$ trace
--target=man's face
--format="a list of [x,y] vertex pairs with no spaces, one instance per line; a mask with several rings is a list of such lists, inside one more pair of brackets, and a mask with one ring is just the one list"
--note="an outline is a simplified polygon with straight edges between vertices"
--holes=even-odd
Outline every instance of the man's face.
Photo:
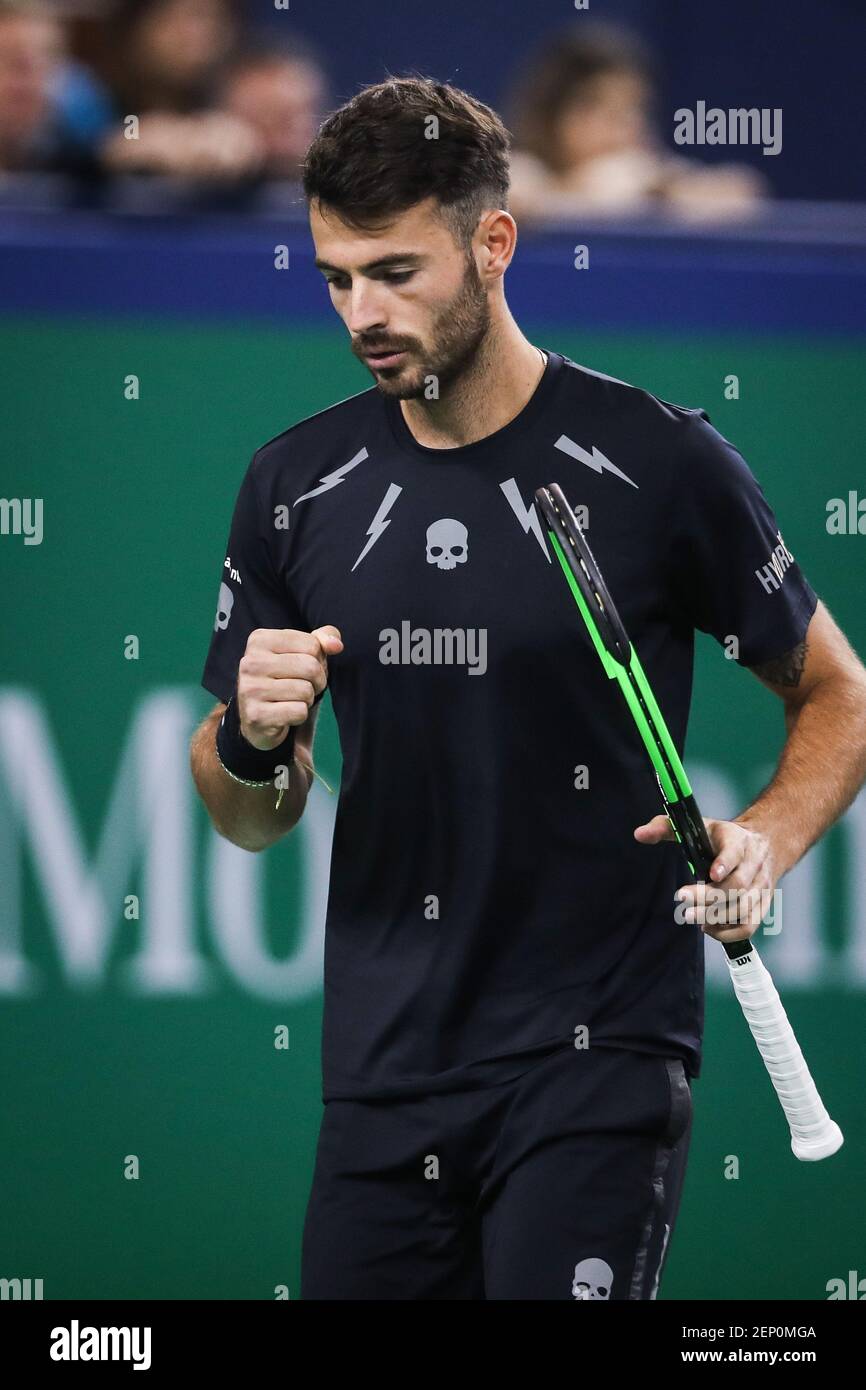
[[457,245],[450,231],[437,214],[436,199],[428,198],[396,217],[383,231],[359,232],[345,225],[333,211],[312,203],[310,215],[317,262],[328,282],[332,303],[351,334],[351,349],[370,369],[382,394],[404,399],[438,396],[468,368],[490,326],[490,305],[474,259]]

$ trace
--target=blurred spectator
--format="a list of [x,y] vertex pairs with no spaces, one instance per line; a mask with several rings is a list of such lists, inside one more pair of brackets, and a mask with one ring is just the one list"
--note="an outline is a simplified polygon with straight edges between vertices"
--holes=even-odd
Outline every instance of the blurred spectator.
[[[247,123],[214,107],[219,77],[239,38],[239,24],[232,0],[121,0],[109,24],[111,44],[110,81],[118,113],[116,128],[102,149],[105,166],[113,172],[150,172],[196,179],[236,179],[255,174],[263,161],[259,140]],[[138,118],[137,130],[124,123],[130,115]]]
[[111,86],[119,105],[127,112],[141,114],[153,110],[184,115],[210,106],[219,72],[229,58],[240,37],[239,21],[233,0],[118,0],[110,16],[107,31],[111,52]]
[[230,63],[221,90],[221,109],[248,124],[255,132],[260,142],[263,176],[273,179],[298,180],[302,162],[324,113],[326,82],[321,66],[311,50],[298,46],[291,49],[257,48],[244,51]]
[[51,171],[56,172],[83,172],[91,170],[90,150],[96,131],[86,132],[76,121],[71,108],[72,81],[76,72],[81,83],[86,81],[85,72],[65,63],[63,29],[44,4],[0,0],[0,170],[7,172]]
[[632,34],[612,25],[583,21],[546,43],[522,75],[513,97],[509,114],[514,141],[511,206],[516,216],[528,221],[552,220],[580,213],[617,214],[659,207],[691,220],[737,216],[753,208],[768,190],[763,179],[747,166],[733,164],[708,166],[666,151],[652,126],[655,80],[652,58]]

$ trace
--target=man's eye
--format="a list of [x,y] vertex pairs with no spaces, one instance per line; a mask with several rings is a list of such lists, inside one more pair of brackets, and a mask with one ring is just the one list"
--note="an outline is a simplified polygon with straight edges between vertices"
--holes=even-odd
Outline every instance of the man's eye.
[[[405,283],[415,274],[415,270],[411,268],[404,270],[390,270],[381,272],[381,278],[387,282],[396,284]],[[339,290],[350,288],[350,281],[346,277],[335,275],[325,275],[325,283]]]

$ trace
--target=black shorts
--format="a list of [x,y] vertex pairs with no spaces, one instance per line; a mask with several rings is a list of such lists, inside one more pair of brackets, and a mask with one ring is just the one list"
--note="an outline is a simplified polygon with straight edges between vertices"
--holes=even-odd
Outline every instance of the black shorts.
[[691,1132],[692,1101],[688,1079],[681,1060],[597,1045],[581,1051],[570,1046],[548,1056],[517,1079],[485,1089],[395,1101],[333,1100],[326,1102],[303,1238],[301,1294],[302,1299],[390,1300],[394,1299],[647,1300],[656,1297],[678,1210]]

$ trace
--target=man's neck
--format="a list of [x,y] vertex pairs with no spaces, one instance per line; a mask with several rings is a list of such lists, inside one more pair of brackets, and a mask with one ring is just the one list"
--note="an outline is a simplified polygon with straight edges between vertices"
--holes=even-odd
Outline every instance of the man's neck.
[[538,386],[546,366],[546,356],[528,341],[512,321],[500,331],[492,327],[467,371],[437,400],[413,399],[399,401],[406,425],[418,443],[431,448],[457,448],[477,441],[501,429],[523,410]]

